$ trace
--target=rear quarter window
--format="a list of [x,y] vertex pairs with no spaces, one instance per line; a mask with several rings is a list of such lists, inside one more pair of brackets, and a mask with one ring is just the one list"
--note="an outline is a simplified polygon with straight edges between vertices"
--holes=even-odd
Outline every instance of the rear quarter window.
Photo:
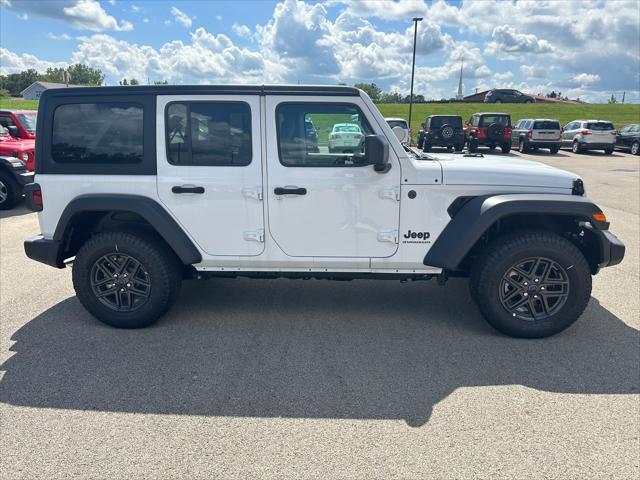
[[501,115],[483,115],[480,124],[481,127],[486,127],[494,123],[504,126],[510,126],[510,117]]
[[452,116],[450,117],[435,117],[431,119],[430,127],[436,129],[441,128],[444,124],[450,125],[456,127],[462,127],[462,121],[461,117]]
[[51,146],[51,158],[58,163],[113,164],[128,164],[141,162],[143,158],[143,108],[141,104],[133,103],[74,103],[60,105],[54,111]]

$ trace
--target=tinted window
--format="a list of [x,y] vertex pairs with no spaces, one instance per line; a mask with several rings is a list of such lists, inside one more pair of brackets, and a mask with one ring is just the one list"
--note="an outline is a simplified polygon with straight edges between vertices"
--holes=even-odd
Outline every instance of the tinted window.
[[613,124],[612,124],[608,122],[590,122],[586,124],[586,128],[590,130],[597,131],[603,131],[612,130],[614,129]]
[[167,154],[169,163],[180,165],[219,166],[245,166],[250,164],[252,156],[251,114],[249,104],[241,102],[200,102],[184,103],[173,103],[168,106],[166,118]]
[[434,129],[439,129],[445,124],[461,128],[462,126],[462,121],[461,117],[453,116],[448,117],[433,117],[431,120],[430,127]]
[[[337,167],[366,165],[363,153],[365,135],[371,134],[372,130],[360,110],[355,105],[331,104],[326,103],[318,104],[285,103],[277,107],[276,116],[280,160],[283,165],[293,167]],[[305,135],[305,125],[313,123],[316,135]]]
[[480,124],[481,127],[485,127],[490,125],[494,123],[504,126],[510,126],[510,116],[494,115],[483,115]]
[[56,108],[53,121],[52,144],[51,154],[54,161],[62,163],[134,163],[141,162],[143,157],[143,109],[140,104],[132,103],[78,103],[62,105]]
[[0,125],[4,126],[2,127],[15,126],[15,124],[12,118],[8,116],[0,116]]
[[559,122],[555,121],[536,121],[534,124],[533,128],[536,129],[542,129],[559,130],[560,126]]
[[20,113],[16,115],[20,123],[22,124],[23,128],[29,132],[35,132],[36,128],[37,120],[37,113]]
[[396,120],[389,120],[391,121],[387,121],[387,122],[391,129],[397,126],[404,129],[408,129],[408,126],[406,121]]

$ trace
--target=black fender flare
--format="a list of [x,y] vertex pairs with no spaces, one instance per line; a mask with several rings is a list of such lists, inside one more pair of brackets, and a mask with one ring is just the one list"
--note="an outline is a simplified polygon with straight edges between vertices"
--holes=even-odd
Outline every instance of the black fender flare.
[[505,194],[474,197],[455,210],[449,209],[452,219],[443,230],[425,256],[423,264],[430,266],[438,267],[449,270],[456,270],[469,252],[476,243],[495,222],[506,217],[521,214],[540,214],[552,216],[568,216],[590,223],[597,230],[608,230],[609,223],[596,221],[592,216],[593,213],[601,213],[601,209],[587,198],[582,196],[561,194]]
[[70,202],[64,210],[59,220],[53,236],[54,241],[63,242],[65,236],[74,219],[78,214],[90,212],[100,212],[121,211],[135,213],[147,221],[159,234],[185,265],[195,264],[202,261],[202,256],[197,248],[181,227],[160,204],[151,198],[137,195],[115,194],[104,195],[100,194],[90,194],[77,197]]

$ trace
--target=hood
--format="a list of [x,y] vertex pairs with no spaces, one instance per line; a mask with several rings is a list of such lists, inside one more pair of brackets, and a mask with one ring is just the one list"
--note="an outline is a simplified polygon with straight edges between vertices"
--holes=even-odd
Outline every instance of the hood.
[[579,175],[534,161],[520,159],[516,157],[501,155],[490,155],[482,157],[465,156],[461,154],[436,154],[437,161],[441,164],[443,175],[443,184],[450,185],[480,185],[503,186],[539,187],[571,189],[574,181]]

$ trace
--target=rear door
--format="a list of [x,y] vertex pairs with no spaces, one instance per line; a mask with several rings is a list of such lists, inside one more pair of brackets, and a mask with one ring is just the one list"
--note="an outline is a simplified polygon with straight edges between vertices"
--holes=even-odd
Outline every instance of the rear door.
[[[333,126],[337,124],[356,123],[364,134],[383,134],[374,117],[365,115],[368,109],[359,97],[268,96],[266,100],[267,136],[267,197],[270,234],[283,252],[292,257],[332,257],[365,258],[393,256],[398,247],[398,232],[400,216],[400,163],[392,148],[389,153],[390,171],[377,173],[372,165],[366,165],[358,154],[362,151],[362,145],[353,146],[352,151],[329,152],[329,147]],[[311,144],[304,138],[303,125],[307,119],[312,121],[318,132],[318,144]]]
[[192,96],[157,96],[157,186],[160,199],[203,251],[210,255],[252,256],[262,253],[264,246],[264,227],[262,185],[260,114],[259,96],[213,95]]
[[555,121],[543,120],[537,120],[539,121],[534,121],[532,131],[532,140],[537,141],[544,141],[551,142],[558,141],[560,138],[561,131],[559,122]]
[[593,133],[591,135],[585,136],[587,143],[595,143],[600,144],[605,143],[609,143],[613,144],[615,141],[615,130],[613,124],[609,122],[604,122],[600,121],[598,122],[588,122],[586,126],[587,130],[589,130]]

